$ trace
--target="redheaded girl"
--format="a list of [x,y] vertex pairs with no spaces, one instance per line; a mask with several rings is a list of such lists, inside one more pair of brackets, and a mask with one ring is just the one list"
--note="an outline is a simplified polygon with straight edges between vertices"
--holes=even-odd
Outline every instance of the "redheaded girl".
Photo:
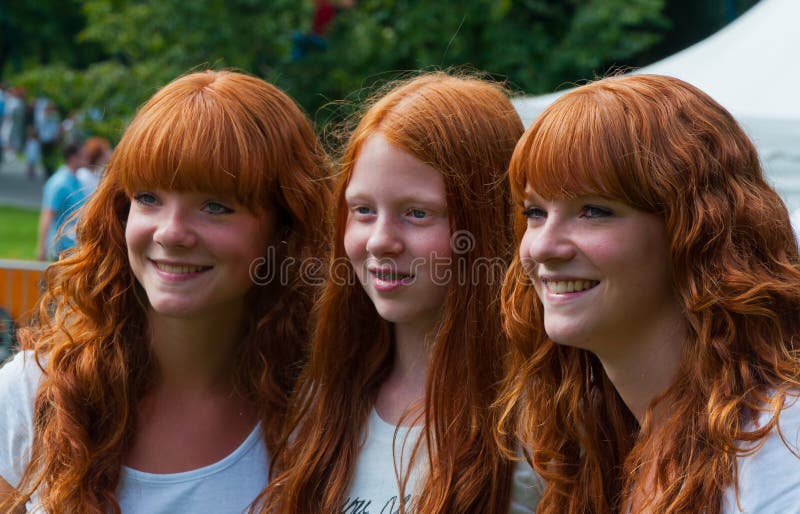
[[783,201],[765,181],[754,147],[729,113],[699,89],[671,77],[640,75],[600,80],[563,95],[536,120],[517,145],[510,167],[511,188],[521,211],[517,225],[519,252],[508,273],[504,293],[504,310],[514,353],[503,400],[506,415],[500,433],[515,431],[548,484],[538,512],[595,513],[622,512],[675,513],[798,512],[800,490],[799,427],[800,273],[797,246]]
[[[302,375],[292,404],[287,440],[275,456],[274,477],[266,494],[267,513],[365,512],[506,513],[509,509],[514,469],[495,444],[490,406],[496,395],[506,344],[501,325],[498,299],[502,272],[511,256],[510,201],[504,175],[515,143],[522,131],[521,122],[501,87],[486,81],[433,72],[401,83],[371,105],[361,119],[344,151],[335,199],[336,206],[331,276],[321,298],[309,364]],[[528,484],[523,494],[536,493]]]
[[21,333],[22,351],[0,371],[0,511],[36,509],[49,512],[241,513],[266,486],[269,454],[278,441],[291,388],[307,337],[305,326],[314,293],[294,266],[276,280],[267,280],[270,269],[289,258],[300,259],[323,253],[325,236],[321,223],[328,201],[325,157],[306,117],[289,97],[263,80],[237,73],[205,71],[178,78],[155,94],[138,112],[116,149],[93,199],[82,213],[78,248],[46,271],[47,288],[35,325]]

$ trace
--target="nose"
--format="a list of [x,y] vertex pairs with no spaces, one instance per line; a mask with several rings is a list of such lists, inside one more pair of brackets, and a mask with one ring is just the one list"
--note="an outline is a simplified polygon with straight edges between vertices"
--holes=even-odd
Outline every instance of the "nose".
[[520,251],[522,259],[538,263],[567,261],[575,257],[576,249],[571,232],[567,223],[562,223],[554,216],[543,221],[540,225],[533,227],[529,226],[526,231],[521,244]]
[[197,242],[197,235],[191,221],[191,215],[182,206],[174,204],[163,209],[155,231],[153,235],[153,240],[162,247],[183,248],[190,248]]
[[366,250],[371,254],[375,256],[390,255],[396,255],[402,252],[404,247],[402,239],[399,233],[399,229],[388,216],[379,216],[377,220],[372,225],[366,245]]

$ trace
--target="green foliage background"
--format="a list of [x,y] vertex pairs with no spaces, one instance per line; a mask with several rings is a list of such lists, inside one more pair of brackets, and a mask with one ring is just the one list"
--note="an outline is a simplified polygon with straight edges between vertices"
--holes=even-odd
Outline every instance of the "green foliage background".
[[[312,50],[299,58],[292,51],[293,41],[310,31],[314,7],[313,0],[40,0],[34,3],[0,0],[0,77],[5,82],[23,86],[32,94],[49,96],[66,109],[100,109],[104,118],[89,124],[88,130],[116,140],[137,107],[157,89],[177,76],[201,68],[232,68],[258,75],[282,87],[324,126],[329,116],[321,107],[409,71],[430,67],[470,66],[507,80],[514,90],[530,94],[552,91],[563,84],[602,75],[617,66],[644,65],[672,49],[669,41],[692,42],[693,35],[725,24],[724,7],[743,10],[758,0],[357,0],[352,8],[342,9],[325,33],[324,48]],[[707,18],[703,26],[683,30],[682,16],[697,20],[698,12]]]

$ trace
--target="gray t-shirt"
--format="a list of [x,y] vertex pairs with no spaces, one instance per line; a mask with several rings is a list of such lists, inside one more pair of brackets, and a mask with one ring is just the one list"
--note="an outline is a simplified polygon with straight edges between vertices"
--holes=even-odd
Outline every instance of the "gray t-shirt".
[[[268,456],[259,424],[238,448],[220,461],[201,468],[180,473],[162,474],[147,473],[123,466],[116,495],[124,514],[174,514],[181,513],[204,514],[239,514],[248,510],[250,504],[266,485],[268,478]],[[0,476],[13,486],[17,486],[30,458],[30,451],[33,438],[33,410],[36,393],[42,374],[31,352],[21,352],[0,369]],[[42,513],[35,496],[28,503],[28,511]]]
[[[421,432],[421,427],[396,427],[380,418],[376,411],[372,409],[367,424],[364,443],[359,454],[352,483],[342,510],[342,514],[392,514],[397,512],[399,507],[398,471],[402,478],[408,467],[410,455]],[[525,461],[516,464],[512,488],[510,514],[526,514],[534,512],[542,493],[542,481]],[[405,488],[406,504],[413,507],[416,489],[422,485],[423,476],[427,463],[424,443],[416,458]]]

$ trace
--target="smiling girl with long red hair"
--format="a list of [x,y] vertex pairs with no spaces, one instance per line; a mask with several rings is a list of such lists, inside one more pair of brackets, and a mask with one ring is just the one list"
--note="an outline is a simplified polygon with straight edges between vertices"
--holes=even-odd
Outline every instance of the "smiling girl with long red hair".
[[288,96],[260,79],[237,73],[206,71],[181,77],[160,90],[139,110],[115,151],[95,195],[81,214],[78,248],[46,270],[46,290],[35,325],[20,332],[23,351],[0,370],[0,494],[3,512],[39,508],[46,512],[241,513],[266,485],[270,452],[277,446],[290,391],[307,342],[306,325],[315,290],[295,266],[270,282],[265,266],[279,267],[284,259],[302,260],[325,253],[323,220],[329,200],[326,160],[307,118]]
[[523,128],[502,87],[483,80],[432,73],[401,83],[370,105],[347,143],[338,180],[331,275],[322,296],[309,361],[293,397],[286,439],[275,456],[273,479],[265,495],[267,513],[407,512],[504,514],[526,503],[525,512],[533,507],[537,493],[522,465],[514,482],[514,463],[502,457],[492,436],[494,419],[490,410],[502,373],[506,342],[501,329],[498,297],[502,273],[511,255],[510,200],[504,174],[514,145]]
[[506,278],[504,300],[507,328],[513,343],[512,363],[501,405],[504,411],[500,433],[518,435],[547,484],[539,513],[671,513],[798,512],[800,497],[800,258],[786,208],[762,174],[755,148],[731,115],[705,93],[675,78],[641,75],[603,79],[565,94],[542,113],[517,144],[510,167],[511,188],[520,210],[517,225],[519,251]]

